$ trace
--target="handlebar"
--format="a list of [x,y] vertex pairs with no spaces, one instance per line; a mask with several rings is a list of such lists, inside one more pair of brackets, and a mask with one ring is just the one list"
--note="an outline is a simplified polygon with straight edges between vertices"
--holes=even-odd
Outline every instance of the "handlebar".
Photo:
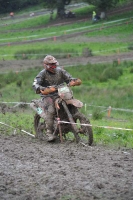
[[55,85],[49,86],[46,88],[54,87],[56,89],[60,88],[59,87],[67,85],[68,87],[79,85],[83,82],[79,79],[73,79],[67,84],[65,82],[59,85]]
[[[64,86],[67,84],[65,83],[61,83],[63,84],[57,85],[49,86],[44,89],[45,90],[40,90],[42,94],[46,95],[50,93],[55,92],[57,90],[58,90],[59,87]],[[69,87],[79,85],[81,84],[81,80],[79,79],[72,79],[67,85]]]

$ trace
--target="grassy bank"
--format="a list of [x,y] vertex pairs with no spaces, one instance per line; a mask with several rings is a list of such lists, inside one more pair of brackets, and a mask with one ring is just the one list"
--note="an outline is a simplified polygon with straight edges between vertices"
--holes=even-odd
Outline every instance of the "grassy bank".
[[[90,49],[93,55],[108,55],[119,52],[117,51],[126,52],[131,51],[133,47],[132,38],[132,29],[133,17],[131,12],[124,13],[117,16],[111,16],[104,21],[99,21],[98,23],[92,24],[91,20],[78,21],[72,24],[60,26],[55,26],[49,27],[45,24],[47,24],[48,16],[38,16],[38,17],[26,20],[23,22],[15,23],[4,26],[1,25],[0,44],[5,45],[0,47],[1,52],[0,59],[12,60],[17,59],[39,59],[43,57],[46,53],[50,53],[59,57],[67,57],[68,53],[72,56],[77,56],[81,55],[86,48]],[[70,34],[74,34],[82,32],[80,36],[70,36]],[[26,44],[21,43],[26,41],[30,41],[32,43]],[[42,40],[42,38],[50,38],[49,41]],[[65,37],[61,39],[57,37],[60,36]],[[88,31],[88,33],[82,33],[84,31]],[[41,41],[33,41],[39,39]],[[12,43],[17,42],[17,45]]]
[[[133,115],[132,108],[132,103],[133,99],[132,90],[132,84],[133,80],[132,78],[133,66],[132,62],[125,62],[118,65],[93,65],[70,67],[66,70],[71,73],[74,77],[78,77],[82,79],[83,83],[81,86],[73,88],[74,93],[74,97],[79,99],[85,104],[81,110],[90,120],[93,127],[95,142],[93,143],[97,144],[117,146],[117,147],[122,146],[130,148],[133,147],[133,131],[125,129],[133,129],[132,120]],[[40,68],[36,69],[27,71],[28,72],[22,72],[17,74],[12,72],[5,74],[1,75],[1,88],[0,90],[2,95],[1,102],[23,102],[30,103],[31,99],[41,98],[35,94],[32,88],[32,83],[35,76],[39,72]],[[13,104],[9,103],[7,104],[0,104],[5,106],[2,111],[0,115],[3,122],[17,128],[17,132],[20,133],[20,130],[23,129],[34,134],[33,121],[34,111],[31,110],[28,105],[23,104],[16,108],[17,103]],[[9,134],[13,133],[13,128],[2,126],[1,128],[1,132],[5,131]],[[111,113],[109,117],[108,113],[109,106],[111,106]],[[110,70],[115,72],[111,74],[110,75]],[[100,78],[104,75],[104,79]],[[117,129],[122,127],[122,130]],[[86,73],[87,70],[90,73]],[[119,72],[117,76],[116,75],[117,72]],[[6,113],[6,109],[9,111]],[[9,107],[10,109],[6,108]]]

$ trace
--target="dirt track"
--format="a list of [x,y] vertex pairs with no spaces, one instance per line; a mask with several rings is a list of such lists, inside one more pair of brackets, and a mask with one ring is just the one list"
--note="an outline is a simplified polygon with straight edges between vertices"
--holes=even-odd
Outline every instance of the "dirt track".
[[[110,62],[113,63],[113,61],[118,61],[118,58],[120,62],[125,60],[129,61],[129,60],[133,61],[133,52],[131,51],[132,52],[118,54],[107,56],[100,56],[84,57],[72,57],[64,59],[58,59],[59,62],[61,66],[80,65],[78,64],[86,65],[88,63],[93,63],[91,64],[98,63],[106,63]],[[5,60],[1,61],[0,62],[0,72],[6,72],[10,70],[15,71],[19,71],[28,70],[30,68],[34,68],[38,66],[43,66],[42,64],[42,60],[13,60],[8,61]]]
[[23,135],[9,136],[5,136],[1,134],[0,141],[0,194],[1,200],[74,200],[92,200],[96,199],[105,200],[133,200],[133,150],[129,150],[119,149],[120,150],[111,149],[99,146],[88,147],[84,147],[68,141],[63,144],[58,143],[54,144],[48,143],[34,139],[29,136]]

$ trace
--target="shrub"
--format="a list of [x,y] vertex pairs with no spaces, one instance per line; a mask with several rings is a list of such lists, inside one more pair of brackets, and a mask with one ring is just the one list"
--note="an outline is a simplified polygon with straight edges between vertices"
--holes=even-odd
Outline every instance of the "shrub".
[[131,45],[127,48],[130,50],[133,50],[133,44],[129,44]]
[[133,66],[130,70],[130,73],[133,73]]
[[88,57],[92,56],[92,50],[88,48],[84,48],[82,54],[84,57]]
[[105,82],[109,79],[112,79],[117,80],[119,77],[120,76],[123,74],[123,70],[120,68],[108,67],[110,68],[106,68],[101,75],[99,79],[99,81],[104,82]]
[[92,115],[92,119],[95,120],[102,119],[103,117],[103,113],[99,110],[101,109],[97,109],[93,111]]
[[68,52],[70,52],[76,56],[78,56],[78,51],[73,48],[72,49],[68,48],[70,49],[65,49],[63,50],[59,48],[52,48],[46,47],[48,48],[32,49],[22,50],[18,51],[14,54],[14,58],[18,60],[20,59],[24,60],[29,59],[42,59],[44,58],[44,54],[45,56],[47,51],[47,54],[51,54],[57,58],[57,59],[60,58],[65,58],[69,56],[69,57],[73,56]]

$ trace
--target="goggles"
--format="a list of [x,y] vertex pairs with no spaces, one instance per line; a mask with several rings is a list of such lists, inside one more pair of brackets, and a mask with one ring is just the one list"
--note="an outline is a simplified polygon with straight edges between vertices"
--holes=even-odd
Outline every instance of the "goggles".
[[56,63],[52,63],[48,64],[48,67],[54,69],[56,68]]

